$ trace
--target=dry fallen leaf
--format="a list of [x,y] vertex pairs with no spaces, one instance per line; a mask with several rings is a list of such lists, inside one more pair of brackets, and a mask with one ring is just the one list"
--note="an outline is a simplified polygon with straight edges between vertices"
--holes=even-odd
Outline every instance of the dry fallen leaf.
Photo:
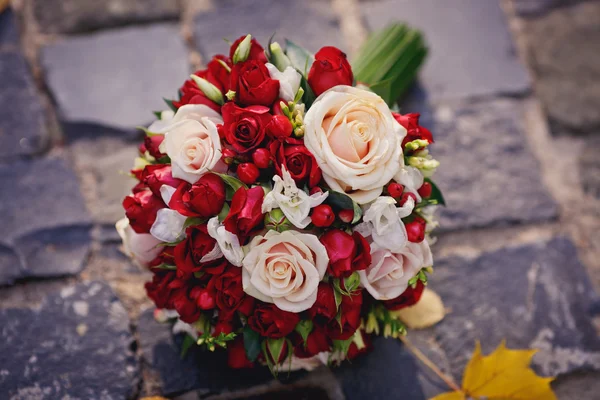
[[444,305],[439,295],[426,287],[419,302],[413,306],[407,307],[394,312],[394,313],[410,329],[422,329],[430,327],[441,321],[445,315]]
[[510,400],[557,400],[550,385],[554,377],[540,377],[529,367],[532,358],[537,350],[513,350],[505,348],[505,341],[502,341],[496,350],[487,356],[482,356],[480,343],[477,342],[474,353],[465,369],[461,391],[448,392],[437,396],[431,400],[465,400],[469,398],[479,399],[478,398]]

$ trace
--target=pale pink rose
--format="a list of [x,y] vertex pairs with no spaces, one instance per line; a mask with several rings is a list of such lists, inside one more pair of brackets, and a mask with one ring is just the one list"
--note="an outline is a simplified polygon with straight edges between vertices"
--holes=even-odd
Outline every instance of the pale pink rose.
[[326,250],[315,235],[293,231],[285,231],[281,233],[271,230],[264,236],[256,236],[249,245],[250,250],[243,260],[243,288],[246,293],[264,302],[273,303],[280,309],[291,312],[300,312],[308,309],[315,303],[317,296],[318,284],[324,277],[329,260]]
[[319,96],[305,115],[305,145],[314,156],[323,173],[323,177],[332,190],[346,193],[359,204],[366,204],[376,199],[382,192],[383,188],[398,172],[402,164],[402,150],[401,143],[406,131],[393,117],[386,103],[376,94],[370,91],[348,86],[335,86]]

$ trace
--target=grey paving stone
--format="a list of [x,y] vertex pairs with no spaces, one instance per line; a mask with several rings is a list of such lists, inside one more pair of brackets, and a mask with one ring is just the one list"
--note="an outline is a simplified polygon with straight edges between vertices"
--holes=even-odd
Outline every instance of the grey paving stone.
[[515,12],[520,16],[527,17],[535,17],[561,7],[570,6],[586,0],[514,0],[512,1]]
[[41,63],[45,73],[48,86],[56,103],[60,119],[68,131],[81,132],[97,126],[130,131],[137,125],[146,125],[154,119],[152,111],[167,108],[161,97],[174,98],[178,89],[189,74],[186,49],[179,33],[179,26],[172,24],[154,24],[98,32],[83,36],[71,37],[44,47],[41,52]]
[[423,31],[430,50],[428,58],[421,73],[424,84],[434,98],[451,98],[502,93],[523,93],[529,89],[529,81],[525,70],[519,62],[505,22],[504,16],[497,1],[463,0],[387,0],[362,3],[363,13],[371,30],[380,29],[392,22],[400,21]]
[[38,153],[46,149],[49,139],[49,135],[45,125],[44,110],[37,92],[28,66],[22,54],[16,51],[0,51],[0,105],[0,143],[0,162]]
[[565,7],[539,18],[523,20],[524,31],[531,56],[531,67],[534,76],[536,96],[540,99],[549,119],[552,133],[581,133],[594,134],[600,132],[600,86],[598,82],[600,78],[600,54],[597,50],[600,37],[600,1],[586,2],[570,7]]
[[131,351],[133,338],[129,330],[129,320],[125,310],[108,285],[100,281],[93,281],[63,288],[60,293],[49,296],[38,309],[0,309],[0,392],[7,398],[16,400],[69,398],[74,399],[123,399],[132,397],[136,394],[140,377],[136,359]]
[[89,0],[33,0],[33,7],[34,14],[42,32],[47,33],[71,33],[87,31],[119,25],[170,19],[178,19],[180,12],[179,1],[175,0],[107,0],[103,1]]
[[[201,393],[220,393],[226,391],[235,391],[271,382],[273,378],[267,367],[259,367],[243,370],[232,370],[228,368],[225,352],[221,351],[210,352],[201,350],[197,347],[192,347],[183,360],[180,355],[182,336],[180,335],[173,337],[170,325],[157,323],[153,317],[153,310],[148,310],[140,316],[138,323],[139,342],[142,353],[143,360],[150,369],[158,373],[160,377],[163,394],[168,396],[180,394],[193,390],[197,390]],[[293,372],[288,379],[287,374],[280,374],[280,380],[285,382],[294,380],[306,374],[302,372]]]
[[401,108],[403,112],[422,112],[421,124],[432,130],[436,142],[432,147],[432,155],[442,163],[433,177],[444,193],[447,207],[440,210],[440,232],[452,230],[550,220],[556,218],[558,213],[556,204],[543,185],[538,163],[528,148],[522,125],[522,101],[504,98],[470,101],[447,102],[431,105],[427,99],[427,92],[415,90]]
[[585,191],[596,198],[600,199],[600,136],[596,136],[588,139],[580,159],[580,167],[582,183]]
[[[12,256],[0,257],[0,285],[10,283],[16,278],[61,276],[78,272],[82,267],[90,246],[90,219],[81,195],[76,177],[64,160],[57,158],[47,158],[0,165],[0,180],[6,189],[0,192],[0,218],[3,222],[0,230],[4,247],[11,249],[21,262],[15,264]],[[9,254],[7,249],[1,253]]]
[[214,10],[197,14],[194,24],[194,33],[195,41],[204,58],[208,59],[217,53],[228,54],[229,46],[223,41],[223,37],[232,41],[243,35],[252,34],[263,46],[267,46],[270,36],[276,33],[274,40],[284,44],[283,38],[287,38],[310,50],[315,52],[323,46],[331,45],[343,48],[343,37],[339,29],[338,20],[333,14],[329,0],[322,1],[310,0],[299,2],[284,2],[276,0],[263,0],[248,2],[243,2],[228,0],[222,0],[214,3]]
[[373,343],[374,348],[372,352],[364,356],[360,357],[333,370],[334,374],[340,382],[347,400],[378,399],[388,399],[393,400],[405,399],[410,400],[425,399],[417,378],[417,367],[415,359],[403,346],[401,342],[397,340],[378,338]]
[[459,378],[474,348],[475,340],[480,339],[484,355],[493,350],[505,338],[509,348],[535,348],[541,350],[533,358],[534,368],[543,375],[558,375],[586,369],[600,369],[600,343],[590,318],[589,309],[595,294],[584,267],[578,260],[576,250],[572,242],[565,238],[559,237],[550,240],[486,253],[477,258],[448,257],[436,260],[436,279],[431,281],[431,286],[444,300],[446,306],[452,310],[445,319],[433,328],[438,342],[448,356],[454,377]]
[[117,238],[114,226],[115,222],[124,216],[124,211],[121,204],[125,196],[129,195],[136,181],[128,175],[138,151],[137,144],[128,142],[118,137],[106,135],[80,138],[70,143],[70,150],[74,158],[76,170],[81,177],[83,194],[94,222],[106,226],[115,233],[112,237]]
[[15,14],[9,7],[2,12],[0,12],[0,50],[11,49],[16,49],[19,43],[19,36],[18,27]]

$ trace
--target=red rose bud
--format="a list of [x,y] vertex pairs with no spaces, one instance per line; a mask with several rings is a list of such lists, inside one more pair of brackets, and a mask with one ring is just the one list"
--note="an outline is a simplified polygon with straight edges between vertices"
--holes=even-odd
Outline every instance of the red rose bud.
[[240,180],[245,184],[249,185],[255,182],[258,178],[260,174],[259,169],[254,164],[250,163],[243,163],[238,166],[237,170],[237,174]]
[[401,295],[396,298],[391,300],[383,301],[385,307],[390,310],[397,310],[414,305],[419,301],[422,295],[423,291],[425,287],[423,283],[419,280],[418,280],[414,289],[410,285]]
[[406,224],[405,225],[407,233],[408,239],[410,242],[419,243],[423,241],[425,237],[425,232],[426,224],[425,220],[417,216],[413,221]]
[[[222,106],[209,99],[204,93],[192,79],[188,79],[178,91],[181,95],[179,101],[173,100],[172,102],[175,108],[179,108],[184,105],[191,104],[198,104],[205,105],[217,112],[220,112]],[[216,69],[220,67],[224,69],[220,64],[217,67],[213,62],[217,63],[219,62],[213,59],[209,65],[209,69],[200,70],[195,72],[194,75],[206,80],[224,93],[229,89],[229,73],[225,70],[226,75],[224,77],[222,72],[218,72]],[[217,56],[214,58],[224,59],[224,56]]]
[[254,163],[258,168],[263,169],[268,168],[270,165],[271,159],[271,155],[269,151],[265,148],[257,148],[252,155],[252,159]]
[[338,216],[342,222],[347,223],[351,223],[354,217],[354,211],[349,209],[339,210]]
[[175,188],[179,186],[182,181],[176,178],[173,178],[172,173],[171,165],[165,164],[157,164],[153,165],[146,165],[140,176],[140,181],[144,184],[157,196],[161,197],[160,188],[164,185],[170,186]]
[[310,195],[319,194],[323,193],[323,190],[319,187],[317,186],[310,188],[309,193]]
[[248,319],[248,324],[254,331],[258,332],[261,336],[271,338],[281,338],[286,336],[292,332],[300,320],[299,314],[285,311],[280,309],[273,304],[267,304],[263,303],[257,305],[253,313]]
[[274,103],[272,107],[272,114],[275,115],[284,115],[284,112],[283,114],[281,103],[287,104],[288,103],[284,100],[280,98],[278,98]]
[[191,185],[186,182],[181,182],[173,194],[169,203],[169,207],[188,217],[199,217],[208,218],[217,215],[223,207],[225,200],[225,185],[222,179],[217,175],[209,173],[204,175],[195,183]]
[[155,195],[150,191],[146,190],[147,191],[141,191],[125,198],[122,204],[125,210],[125,213],[133,230],[137,233],[148,233],[155,221],[158,210],[165,207],[163,200],[159,197]]
[[258,147],[263,141],[265,137],[265,127],[270,122],[272,117],[269,113],[269,108],[262,106],[252,106],[244,108],[238,106],[232,102],[228,102],[222,107],[223,125],[223,134],[225,139],[237,153],[246,153]]
[[228,231],[237,235],[241,243],[243,244],[254,228],[258,228],[263,221],[262,206],[264,198],[264,191],[262,187],[257,186],[250,189],[242,187],[237,190],[233,196],[230,206],[229,212],[223,223],[225,227]]
[[370,246],[363,236],[356,232],[351,235],[339,229],[332,229],[325,233],[320,239],[321,243],[325,246],[329,259],[329,263],[328,272],[335,277],[349,277],[354,271],[366,269],[371,264]]
[[434,143],[433,136],[429,130],[419,125],[419,120],[420,114],[414,113],[403,115],[396,113],[392,113],[397,122],[401,124],[407,131],[407,134],[403,140],[402,145],[403,149],[407,143],[418,139],[425,140],[429,143]]
[[408,192],[404,192],[401,196],[399,201],[399,205],[402,206],[407,202],[409,198],[412,198],[416,205],[417,200],[416,195],[412,193]]
[[192,288],[190,292],[190,297],[194,300],[197,307],[203,310],[210,310],[215,308],[215,300],[212,293],[206,288],[196,286],[196,287]]
[[229,165],[233,164],[236,154],[233,150],[229,149],[223,149],[222,152],[222,158],[223,162],[227,165]]
[[345,53],[335,47],[329,46],[320,49],[315,55],[315,60],[311,67],[308,76],[308,82],[316,96],[318,96],[332,87],[339,85],[347,85],[351,86],[353,82],[353,74]]
[[311,320],[317,319],[314,323],[327,322],[335,318],[337,314],[337,309],[335,301],[334,289],[329,283],[321,282],[318,287],[317,298],[314,304],[307,312]]
[[278,80],[271,79],[269,72],[264,63],[254,60],[247,60],[247,61],[235,64],[232,70],[231,77],[231,90],[235,91],[237,99],[239,103],[246,106],[259,105],[271,107],[274,102],[278,97],[280,84]]
[[144,139],[144,143],[145,149],[149,152],[151,156],[157,159],[157,160],[167,155],[159,151],[159,147],[161,143],[162,143],[164,139],[164,135],[154,135],[152,136],[146,136]]
[[290,121],[286,116],[282,115],[275,115],[266,127],[266,133],[270,136],[274,138],[283,138],[288,137],[292,134],[293,127]]
[[[246,60],[256,60],[261,62],[264,64],[268,62],[263,48],[253,37],[250,42],[250,48],[248,56]],[[247,35],[243,35],[234,41],[230,48],[230,56],[229,54],[230,59],[233,59],[236,50],[241,42],[245,39]]]
[[233,369],[251,368],[255,366],[247,357],[244,344],[243,337],[242,335],[239,335],[232,341],[227,342],[226,348],[227,352],[228,366]]
[[335,214],[331,207],[325,204],[322,204],[315,207],[312,212],[311,216],[311,220],[314,225],[321,228],[325,227],[329,227],[335,220]]
[[224,334],[228,334],[232,332],[233,330],[233,325],[231,321],[226,321],[219,319],[215,325],[214,328],[214,332],[213,330],[212,336],[217,337],[222,333]]
[[309,334],[305,343],[299,335],[297,337],[297,342],[293,352],[297,357],[302,358],[311,357],[319,353],[331,351],[332,343],[325,331],[322,327],[316,326]]
[[299,188],[307,184],[310,189],[320,183],[322,172],[317,163],[315,158],[305,146],[303,140],[290,137],[278,140],[273,140],[269,145],[269,149],[271,153],[275,158],[274,165],[277,175],[282,176],[282,164],[286,168],[296,183]]
[[404,190],[403,186],[395,182],[389,184],[387,190],[390,196],[394,198],[395,199],[399,199],[402,195]]
[[419,195],[423,198],[428,198],[431,196],[432,192],[432,185],[428,182],[424,182],[423,184],[418,190]]
[[363,300],[362,291],[356,291],[350,296],[342,296],[342,302],[340,306],[340,316],[339,321],[336,319],[331,320],[326,327],[327,332],[329,337],[334,340],[345,340],[350,338],[356,331],[360,325],[361,320],[360,316],[360,312]]
[[209,285],[214,288],[216,304],[220,311],[219,319],[232,319],[236,311],[246,316],[252,313],[254,306],[254,298],[246,294],[243,289],[242,282],[242,272],[240,268],[229,265],[226,270],[222,273],[213,277]]
[[222,274],[227,264],[226,260],[223,257],[216,260],[202,262],[202,258],[212,251],[216,245],[216,240],[211,237],[208,233],[206,224],[189,227],[186,230],[186,238],[175,246],[174,253],[175,264],[177,267],[178,276],[183,277],[189,276],[196,272],[202,272],[213,275]]
[[138,148],[138,152],[143,156],[147,150],[145,144],[146,143],[141,143]]

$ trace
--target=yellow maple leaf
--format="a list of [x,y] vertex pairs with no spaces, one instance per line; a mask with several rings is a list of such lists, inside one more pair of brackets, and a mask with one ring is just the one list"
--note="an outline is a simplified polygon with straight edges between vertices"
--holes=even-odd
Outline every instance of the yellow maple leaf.
[[491,400],[557,400],[550,385],[554,377],[540,377],[529,367],[533,356],[537,350],[516,350],[506,349],[504,339],[497,348],[487,356],[482,356],[480,342],[476,343],[474,354],[465,369],[461,391],[448,392],[437,396],[431,400],[464,400],[468,398],[485,398]]

